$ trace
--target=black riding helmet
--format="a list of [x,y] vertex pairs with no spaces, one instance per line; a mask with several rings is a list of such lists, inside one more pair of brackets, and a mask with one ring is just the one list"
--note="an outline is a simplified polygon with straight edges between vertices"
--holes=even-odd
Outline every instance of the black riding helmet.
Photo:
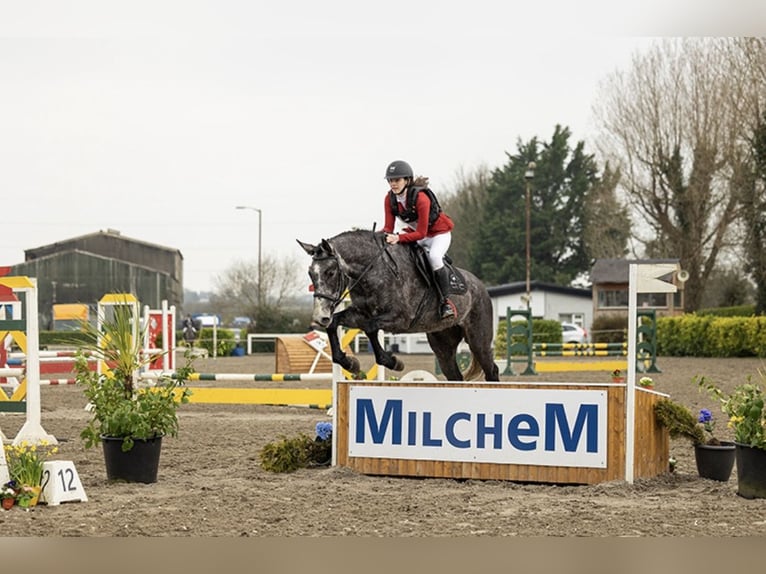
[[408,178],[412,179],[414,176],[412,168],[407,162],[401,160],[397,160],[390,163],[387,168],[384,178],[388,179],[393,178]]

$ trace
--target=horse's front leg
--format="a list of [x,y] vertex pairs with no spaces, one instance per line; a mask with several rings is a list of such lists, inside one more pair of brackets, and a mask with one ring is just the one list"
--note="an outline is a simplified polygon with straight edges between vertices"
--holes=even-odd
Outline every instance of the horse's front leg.
[[373,331],[364,331],[372,347],[376,363],[394,371],[400,371],[404,370],[404,365],[400,359],[391,353],[387,352],[380,343],[378,337],[378,330],[376,329]]
[[332,361],[353,374],[359,373],[361,369],[359,361],[356,357],[350,357],[342,350],[340,340],[338,334],[338,320],[334,318],[326,329],[331,350]]

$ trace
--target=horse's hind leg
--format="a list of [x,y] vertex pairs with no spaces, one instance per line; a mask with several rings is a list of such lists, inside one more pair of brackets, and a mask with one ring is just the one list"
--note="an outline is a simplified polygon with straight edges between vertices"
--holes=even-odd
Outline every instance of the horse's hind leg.
[[478,362],[484,374],[486,381],[499,381],[499,370],[494,360],[494,354],[492,346],[492,337],[491,322],[483,321],[476,324],[471,325],[471,328],[466,328],[466,340],[473,356],[473,360]]
[[462,374],[456,359],[457,348],[463,337],[463,331],[460,326],[454,326],[438,332],[427,333],[427,338],[442,371],[447,380],[452,381],[459,381],[463,380]]

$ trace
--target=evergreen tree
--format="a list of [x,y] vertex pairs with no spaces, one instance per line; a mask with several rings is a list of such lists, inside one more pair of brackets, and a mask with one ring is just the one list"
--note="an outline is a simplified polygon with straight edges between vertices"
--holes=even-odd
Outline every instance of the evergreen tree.
[[[592,212],[620,227],[626,218],[624,210],[612,196],[608,202],[596,195],[589,203],[589,195],[592,189],[599,189],[602,196],[609,197],[604,190],[614,190],[613,174],[608,173],[608,186],[598,178],[596,163],[592,155],[586,153],[582,141],[572,148],[569,144],[570,130],[556,125],[550,143],[541,143],[535,138],[526,143],[518,141],[516,155],[509,155],[507,164],[493,171],[482,212],[482,224],[470,251],[470,268],[489,285],[526,280],[526,188],[529,184],[531,201],[530,224],[531,279],[564,285],[568,285],[578,276],[590,269],[591,259],[586,239],[587,213]],[[528,181],[525,176],[529,162],[535,162],[534,176]],[[625,224],[622,243],[615,249],[624,252],[628,230]]]

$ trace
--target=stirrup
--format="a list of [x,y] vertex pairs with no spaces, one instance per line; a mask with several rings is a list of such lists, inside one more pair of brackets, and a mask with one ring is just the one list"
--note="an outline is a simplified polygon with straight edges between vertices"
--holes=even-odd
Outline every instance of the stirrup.
[[453,304],[448,300],[443,301],[440,307],[440,318],[444,319],[455,316],[455,310]]

